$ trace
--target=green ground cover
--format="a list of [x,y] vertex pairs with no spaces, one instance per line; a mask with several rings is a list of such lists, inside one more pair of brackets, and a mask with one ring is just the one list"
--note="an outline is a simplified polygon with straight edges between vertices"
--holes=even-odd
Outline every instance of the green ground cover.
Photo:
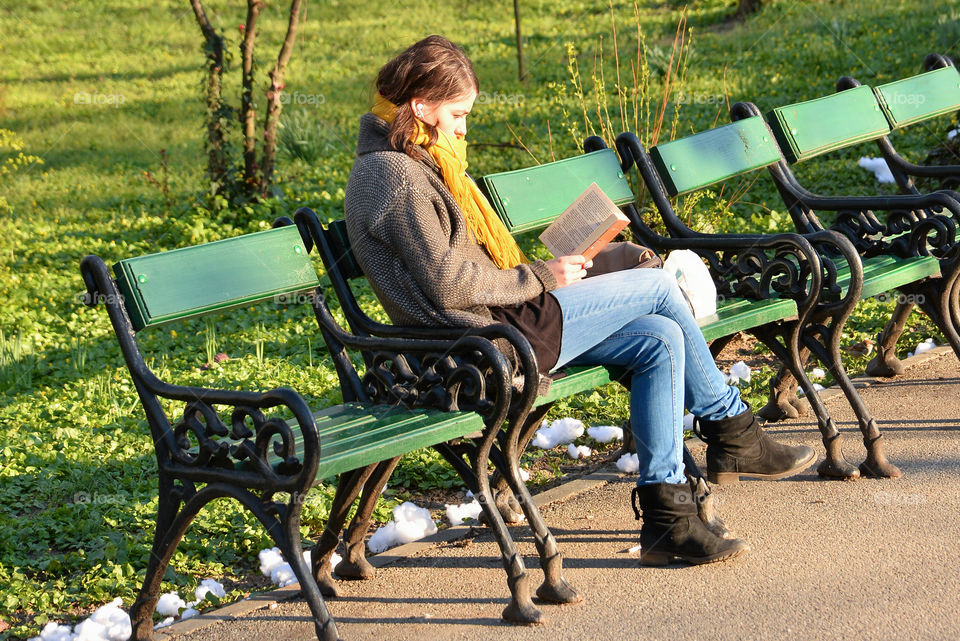
[[[48,618],[69,619],[119,595],[130,606],[146,564],[156,506],[155,462],[148,431],[104,312],[80,305],[79,259],[90,252],[114,260],[262,229],[277,215],[307,204],[327,218],[338,217],[352,158],[356,119],[368,107],[373,74],[393,53],[430,32],[440,32],[463,45],[476,63],[482,91],[471,119],[471,171],[477,175],[575,154],[583,133],[622,128],[616,78],[618,63],[631,122],[638,33],[634,3],[522,1],[529,79],[523,84],[516,77],[511,3],[501,1],[407,2],[401,12],[393,2],[311,2],[287,75],[284,146],[279,165],[281,198],[237,209],[202,198],[203,153],[202,56],[199,34],[188,2],[49,3],[32,0],[0,6],[0,128],[14,133],[0,136],[0,504],[0,619],[14,626],[0,637],[34,635]],[[929,51],[955,53],[960,33],[957,2],[775,1],[744,24],[730,22],[731,2],[700,0],[688,9],[688,55],[668,101],[663,139],[724,123],[727,101],[752,100],[763,109],[830,93],[837,77],[849,73],[870,84],[915,74]],[[143,332],[142,345],[158,374],[179,382],[264,389],[283,383],[302,391],[318,406],[339,400],[336,378],[309,313],[269,305],[221,318]],[[199,517],[168,572],[169,589],[194,587],[203,577],[218,577],[238,597],[248,573],[256,573],[256,552],[271,543],[260,526],[229,503],[217,503]],[[646,47],[648,88],[636,119],[644,143],[650,141],[682,3],[642,1],[637,9]],[[789,222],[772,187],[762,178],[728,211],[717,205],[734,185],[689,209],[695,226],[714,229],[787,229]],[[869,193],[877,188],[872,176],[855,166],[859,155],[877,155],[873,148],[859,148],[800,166],[800,178],[828,193]],[[377,515],[384,519],[397,499],[454,484],[454,475],[430,454],[419,453],[404,463]],[[554,416],[574,415],[588,424],[617,424],[627,416],[624,393],[612,387],[559,404]],[[899,133],[895,142],[910,157],[921,158],[944,137],[950,118]],[[864,301],[848,325],[850,342],[878,332],[893,303]],[[268,65],[282,37],[283,11],[270,5],[263,17],[258,63]],[[216,1],[207,6],[236,52],[242,15],[234,3]],[[331,488],[314,492],[304,510],[304,535],[315,536],[325,519]],[[743,391],[759,403],[771,371],[765,366]],[[545,470],[536,478],[548,481],[562,458],[543,465],[537,452],[527,462]],[[942,340],[917,316],[910,331]],[[211,352],[227,352],[230,360],[202,370]],[[582,90],[570,82],[573,58]],[[616,20],[617,57],[614,53],[611,10]]]

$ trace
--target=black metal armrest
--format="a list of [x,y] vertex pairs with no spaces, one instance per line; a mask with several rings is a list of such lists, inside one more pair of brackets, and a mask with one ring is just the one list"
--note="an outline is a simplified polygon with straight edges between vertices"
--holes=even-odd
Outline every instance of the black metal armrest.
[[[90,255],[81,261],[81,273],[87,289],[84,301],[88,306],[105,305],[126,362],[150,424],[159,464],[177,477],[206,482],[219,481],[251,488],[297,491],[307,489],[313,482],[321,455],[316,425],[308,404],[297,392],[286,387],[262,392],[212,389],[171,384],[160,379],[146,365],[135,339],[135,335],[121,296],[105,264],[99,257]],[[266,417],[262,410],[284,406],[293,413],[302,445],[298,453],[294,429],[283,419]],[[185,402],[183,416],[173,426],[159,402],[160,398]],[[224,405],[233,407],[229,428],[219,417],[214,405]],[[270,457],[280,457],[284,461],[274,468]],[[245,463],[241,469],[237,469],[237,463]]]
[[[496,323],[477,328],[447,328],[402,326],[380,323],[370,318],[359,306],[348,283],[348,276],[341,270],[341,264],[327,240],[327,234],[315,213],[307,207],[300,207],[292,220],[285,217],[276,219],[273,226],[296,224],[309,251],[316,245],[326,268],[338,301],[354,334],[347,334],[330,316],[324,299],[321,295],[316,301],[325,311],[317,313],[319,322],[331,332],[344,332],[343,338],[360,339],[366,336],[406,340],[432,340],[457,341],[465,337],[474,336],[494,342],[506,353],[512,351],[515,356],[518,372],[523,381],[522,390],[513,400],[513,416],[523,408],[529,409],[535,400],[539,379],[539,372],[535,354],[525,336],[515,328],[504,324]],[[373,347],[355,347],[361,350],[369,368],[374,363],[367,357]],[[347,340],[340,340],[343,345],[355,346]],[[327,316],[329,320],[323,321],[321,316]]]
[[409,407],[433,407],[449,411],[476,411],[483,416],[488,425],[501,424],[508,414],[512,393],[510,367],[504,354],[486,337],[465,332],[443,337],[424,338],[405,336],[361,336],[347,332],[334,319],[319,288],[315,292],[313,307],[318,322],[333,353],[339,352],[343,346],[363,353],[369,367],[361,382],[363,395],[373,402],[393,404],[399,403]]

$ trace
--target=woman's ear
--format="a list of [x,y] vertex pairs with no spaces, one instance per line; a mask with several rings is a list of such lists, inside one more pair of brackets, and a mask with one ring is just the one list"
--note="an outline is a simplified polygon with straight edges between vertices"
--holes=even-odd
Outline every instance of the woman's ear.
[[423,107],[423,101],[415,97],[410,99],[410,106],[413,114],[421,120],[423,120],[424,116]]

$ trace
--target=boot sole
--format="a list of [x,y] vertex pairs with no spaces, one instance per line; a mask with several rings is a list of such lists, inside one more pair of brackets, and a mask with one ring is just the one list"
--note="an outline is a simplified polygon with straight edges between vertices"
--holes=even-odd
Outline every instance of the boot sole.
[[745,543],[743,545],[733,549],[702,557],[691,557],[659,551],[652,551],[645,554],[641,553],[640,562],[641,565],[651,567],[662,567],[677,562],[693,565],[698,565],[719,562],[734,558],[749,551],[750,549],[749,545]]
[[794,475],[811,466],[816,461],[816,453],[812,452],[808,458],[794,467],[786,471],[775,474],[767,474],[743,472],[723,472],[707,471],[707,477],[710,482],[720,485],[739,482],[741,477],[761,479],[762,480],[777,480]]

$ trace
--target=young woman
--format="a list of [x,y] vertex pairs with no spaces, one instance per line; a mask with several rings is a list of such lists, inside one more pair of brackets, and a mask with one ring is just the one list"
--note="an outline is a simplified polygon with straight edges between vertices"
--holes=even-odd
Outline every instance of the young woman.
[[[466,172],[467,121],[480,87],[467,55],[444,37],[431,36],[409,47],[381,69],[376,80],[377,96],[371,112],[361,116],[356,160],[346,189],[345,214],[352,247],[368,279],[393,322],[404,325],[475,327],[503,321],[516,327],[532,342],[542,372],[573,364],[618,365],[631,371],[630,420],[640,464],[637,494],[644,519],[641,530],[642,563],[662,564],[674,557],[693,564],[730,558],[748,549],[743,540],[718,538],[698,518],[682,464],[682,415],[685,406],[699,419],[706,442],[708,478],[714,481],[736,480],[741,475],[772,479],[792,475],[814,462],[813,449],[781,445],[764,434],[736,387],[726,385],[674,279],[659,269],[634,269],[600,274],[606,253],[597,256],[596,267],[581,256],[561,256],[548,261],[528,261]],[[616,244],[605,252],[640,251],[630,244]]]

